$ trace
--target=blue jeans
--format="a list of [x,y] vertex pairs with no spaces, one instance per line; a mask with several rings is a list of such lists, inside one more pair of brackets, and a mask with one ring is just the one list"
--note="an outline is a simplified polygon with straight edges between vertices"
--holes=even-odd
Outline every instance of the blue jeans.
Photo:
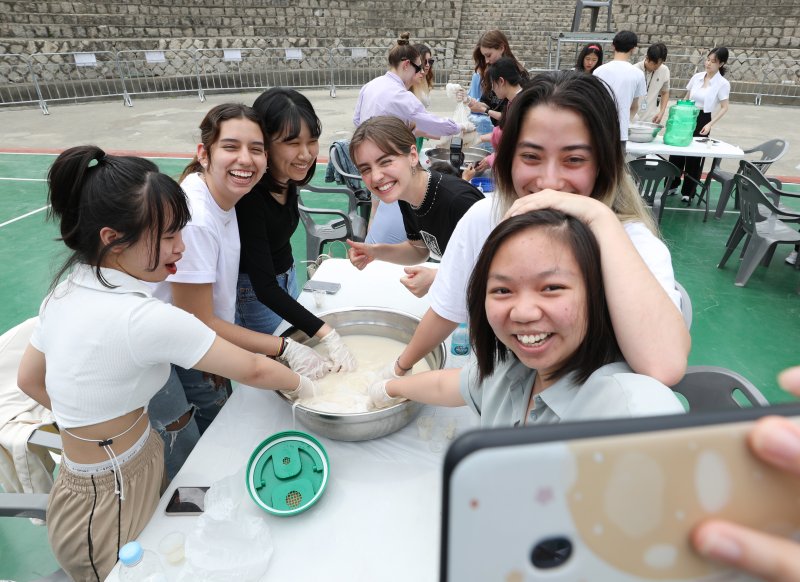
[[[172,366],[168,380],[158,393],[151,399],[148,410],[152,426],[159,434],[164,442],[164,455],[165,465],[168,481],[173,479],[200,438],[200,434],[194,414],[196,410],[187,400],[183,386],[177,374],[176,367]],[[187,424],[178,430],[169,431],[166,427],[177,420],[191,410],[192,415]]]
[[[271,335],[284,319],[258,300],[248,275],[240,272],[238,279],[235,323],[248,329]],[[276,276],[278,285],[292,297],[296,298],[298,294],[296,282],[296,269],[294,264],[289,270]]]
[[[165,444],[165,462],[168,478],[172,479],[181,467],[199,439],[214,419],[232,393],[230,380],[194,369],[186,369],[173,365],[170,375],[165,385],[151,400],[148,409],[152,425],[159,433]],[[177,421],[188,412],[192,412],[191,418],[182,428],[168,431],[167,426]]]

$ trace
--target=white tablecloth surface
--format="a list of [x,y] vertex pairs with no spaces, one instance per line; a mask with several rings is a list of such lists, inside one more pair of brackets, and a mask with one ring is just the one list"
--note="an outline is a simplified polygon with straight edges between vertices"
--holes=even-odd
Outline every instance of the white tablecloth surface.
[[690,157],[705,157],[721,159],[729,159],[744,158],[744,152],[738,146],[710,138],[707,142],[698,141],[705,138],[695,137],[690,145],[683,147],[671,146],[663,143],[663,136],[659,135],[652,142],[644,143],[627,141],[626,152],[631,155],[641,156],[651,154],[663,156],[676,155]]
[[[350,443],[319,437],[330,458],[330,481],[320,501],[308,511],[287,519],[264,513],[247,497],[247,513],[265,520],[271,530],[274,552],[265,581],[340,581],[368,580],[417,582],[437,580],[441,513],[441,467],[446,443],[421,440],[415,422],[387,437],[370,441]],[[153,518],[138,539],[146,549],[157,551],[158,543],[170,531],[183,531],[188,537],[199,517],[165,517],[164,510],[169,496],[177,486],[209,485],[242,469],[258,444],[270,435],[293,427],[291,408],[270,392],[240,385],[200,441],[161,500]],[[380,262],[373,263],[360,273],[346,260],[330,259],[321,265],[314,279],[342,282],[341,292],[326,297],[326,304],[317,310],[310,293],[302,293],[299,300],[315,312],[350,306],[387,306],[421,316],[427,307],[427,300],[414,297],[398,282],[403,267]],[[459,434],[477,425],[477,419],[466,407],[452,408],[425,407],[420,416],[433,415],[436,427],[444,427],[451,418],[456,420]],[[162,557],[170,581],[179,578],[180,567],[169,567]],[[118,580],[116,567],[107,580]],[[297,430],[308,431],[298,422]]]

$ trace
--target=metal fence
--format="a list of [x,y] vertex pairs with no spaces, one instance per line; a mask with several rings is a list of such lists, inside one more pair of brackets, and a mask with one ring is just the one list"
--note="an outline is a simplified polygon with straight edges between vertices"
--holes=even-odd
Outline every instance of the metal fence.
[[[132,97],[159,94],[196,93],[202,102],[208,92],[255,91],[275,86],[288,86],[300,88],[328,88],[331,97],[335,97],[337,87],[359,87],[386,71],[387,46],[382,45],[355,47],[307,47],[162,50],[143,50],[18,54],[0,54],[0,106],[38,104],[43,114],[48,114],[48,102],[75,101],[120,97],[125,105],[132,106]],[[792,60],[743,55],[731,59],[728,66],[733,95],[750,97],[757,105],[766,97],[800,103],[800,69]],[[586,42],[608,43],[607,35],[589,33],[580,35],[551,35],[547,40],[547,56],[535,70],[571,68],[574,63],[573,51]],[[668,62],[671,72],[673,89],[679,91],[686,84],[693,73],[702,69],[705,52],[698,50],[687,54],[670,54]],[[446,83],[454,67],[455,39],[435,39],[430,45],[436,59],[435,80],[438,85]]]
[[34,76],[31,62],[29,58],[23,55],[15,54],[2,54],[0,58],[0,78],[6,79],[0,90],[0,105],[37,103],[44,114],[48,113],[46,105],[42,98],[38,86],[34,81]]

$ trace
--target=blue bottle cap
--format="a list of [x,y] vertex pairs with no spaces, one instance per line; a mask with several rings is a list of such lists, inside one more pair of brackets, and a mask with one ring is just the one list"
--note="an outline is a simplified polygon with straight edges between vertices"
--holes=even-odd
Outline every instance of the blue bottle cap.
[[126,544],[120,548],[118,556],[121,562],[126,566],[132,566],[137,564],[143,558],[143,549],[138,541],[133,541]]

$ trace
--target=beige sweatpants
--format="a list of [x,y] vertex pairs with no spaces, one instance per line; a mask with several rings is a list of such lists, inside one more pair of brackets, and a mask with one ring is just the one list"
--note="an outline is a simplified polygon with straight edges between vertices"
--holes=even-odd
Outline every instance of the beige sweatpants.
[[84,475],[72,473],[62,465],[50,495],[47,513],[48,536],[54,555],[65,572],[77,582],[104,580],[116,564],[118,549],[124,544],[137,538],[155,511],[162,489],[164,466],[163,442],[158,433],[152,428],[144,447],[134,456],[122,465],[125,499],[121,501],[115,493],[115,475],[111,471],[97,475]]

